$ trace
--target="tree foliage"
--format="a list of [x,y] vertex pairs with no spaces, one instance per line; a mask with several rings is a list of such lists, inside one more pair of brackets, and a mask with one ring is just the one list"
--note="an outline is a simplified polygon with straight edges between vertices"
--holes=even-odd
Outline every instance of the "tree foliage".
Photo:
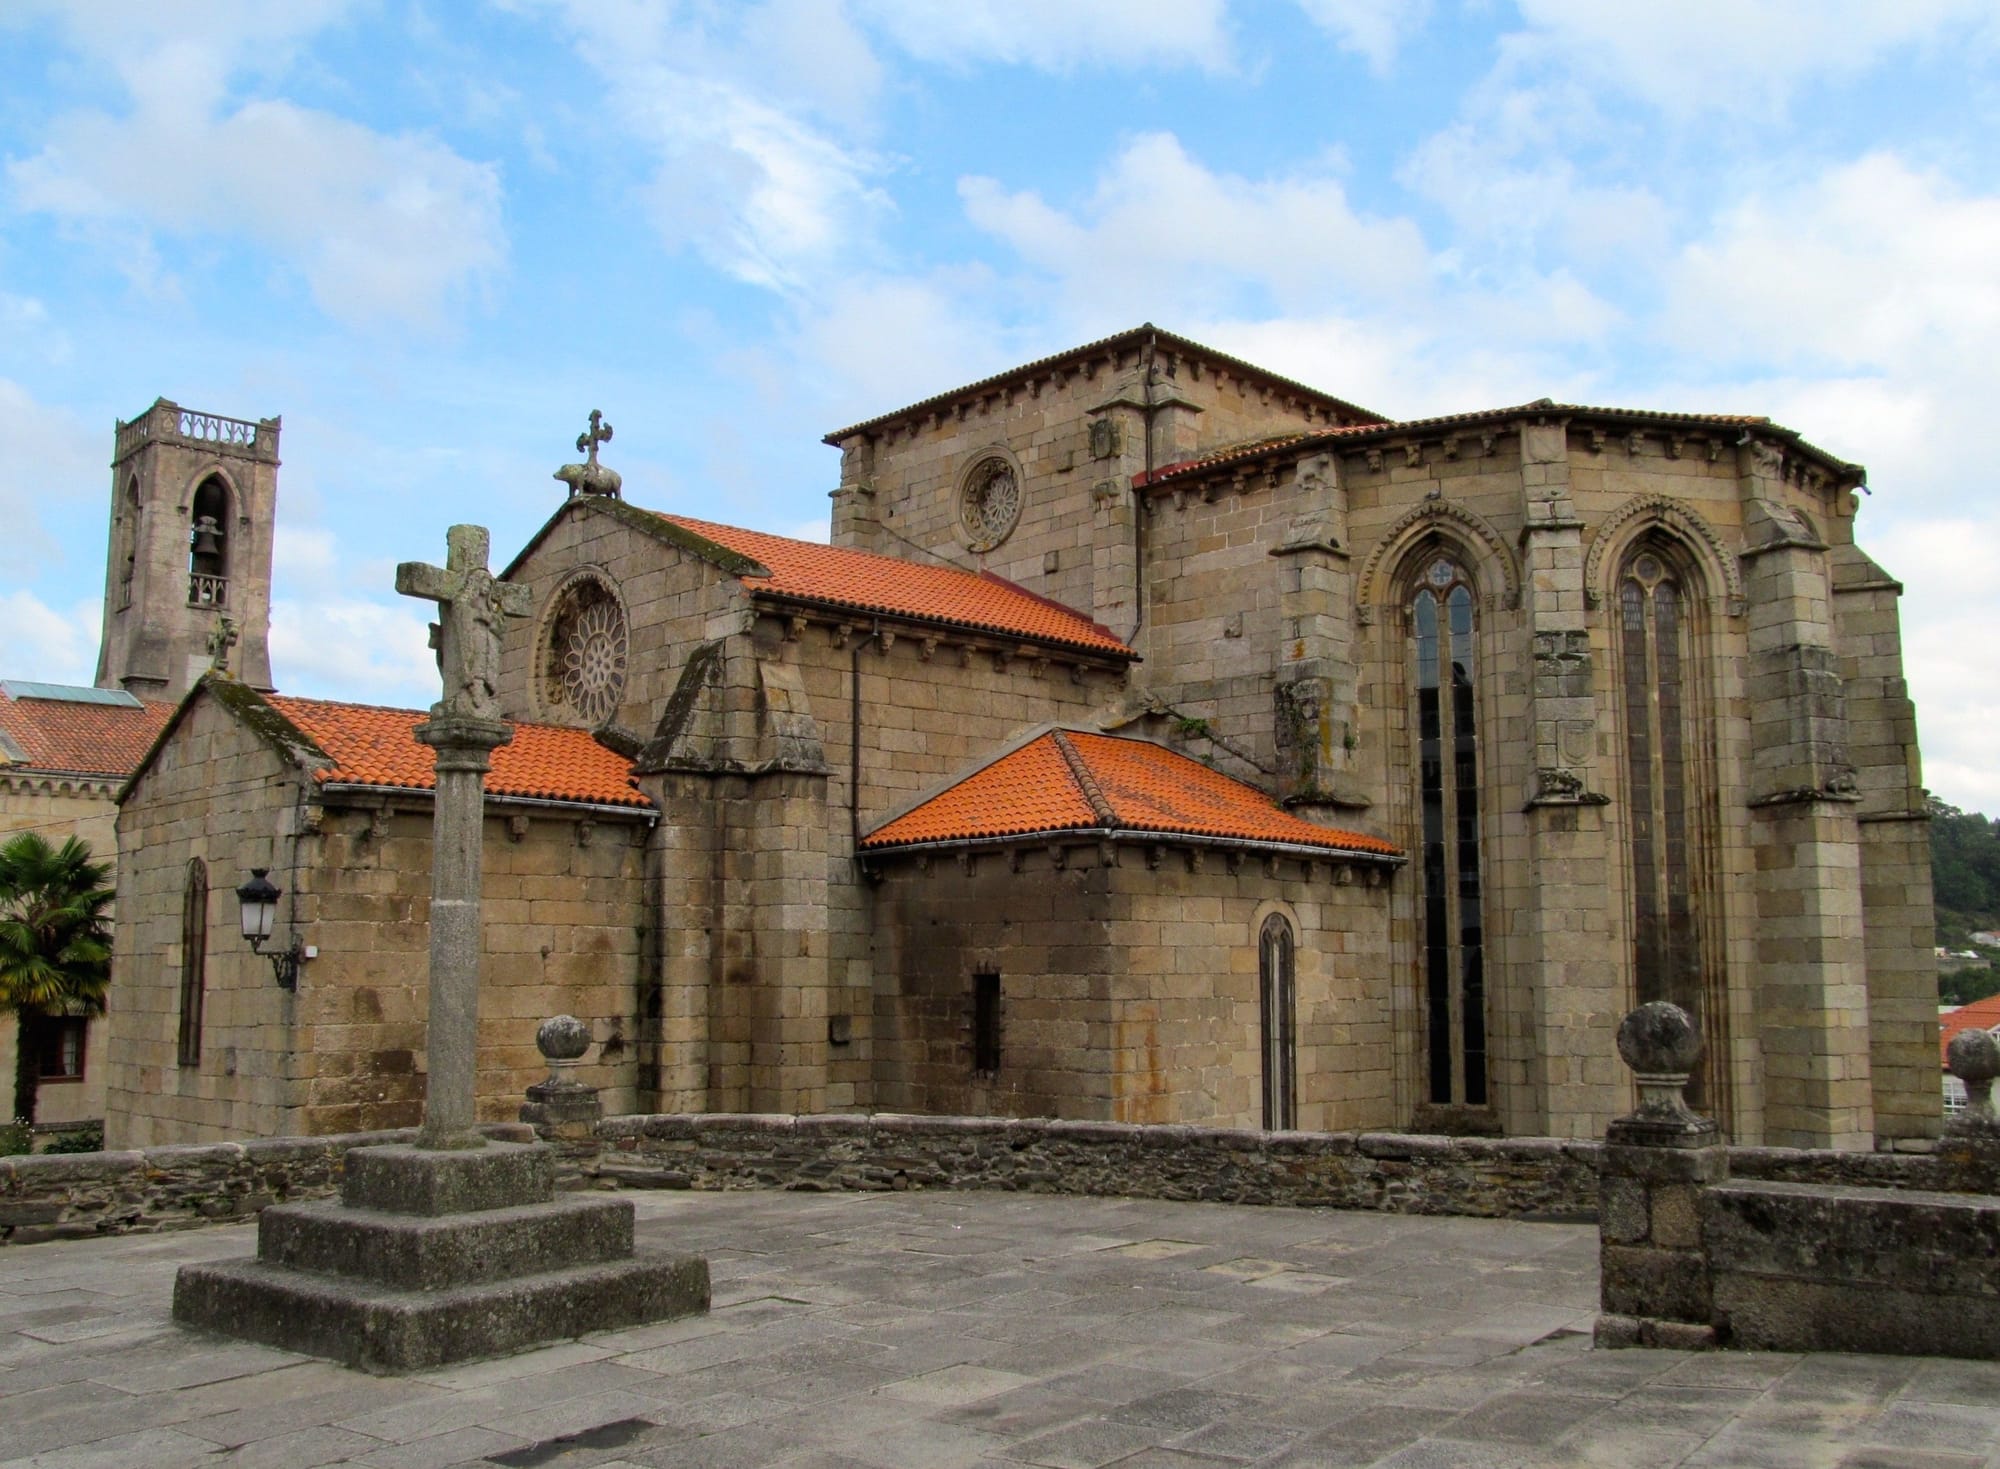
[[0,848],[0,1009],[22,1017],[21,1043],[17,1047],[15,1115],[33,1121],[37,1085],[36,1056],[25,1021],[36,1016],[102,1013],[110,972],[111,936],[108,912],[115,893],[106,884],[111,865],[92,860],[90,846],[73,836],[56,848],[37,832],[19,833]]
[[2000,822],[1978,813],[1968,813],[1934,798],[1928,803],[1938,943],[1962,949],[1970,931],[2000,927]]

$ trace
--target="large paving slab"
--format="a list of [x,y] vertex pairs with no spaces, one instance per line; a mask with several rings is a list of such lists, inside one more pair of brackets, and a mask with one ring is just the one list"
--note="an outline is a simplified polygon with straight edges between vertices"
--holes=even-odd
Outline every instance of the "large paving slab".
[[1597,1234],[1577,1226],[992,1194],[736,1194],[636,1195],[640,1245],[709,1256],[716,1295],[710,1316],[572,1340],[517,1356],[390,1380],[180,1329],[167,1316],[176,1268],[248,1255],[253,1227],[0,1249],[0,1469],[111,1469],[507,1466],[786,1466],[801,1469],[1303,1466],[1758,1465],[2000,1467],[2000,1366],[1918,1358],[1592,1350]]

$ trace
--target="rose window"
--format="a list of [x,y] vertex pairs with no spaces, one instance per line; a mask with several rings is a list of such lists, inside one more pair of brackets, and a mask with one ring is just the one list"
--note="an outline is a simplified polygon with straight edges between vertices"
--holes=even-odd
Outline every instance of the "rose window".
[[623,696],[627,671],[628,633],[624,610],[608,589],[594,580],[583,580],[566,593],[549,629],[545,692],[547,703],[595,727],[614,717]]
[[1018,520],[1021,507],[1019,484],[1015,469],[1006,461],[997,457],[984,460],[968,479],[961,494],[961,521],[972,549],[980,552],[996,546],[1010,534]]

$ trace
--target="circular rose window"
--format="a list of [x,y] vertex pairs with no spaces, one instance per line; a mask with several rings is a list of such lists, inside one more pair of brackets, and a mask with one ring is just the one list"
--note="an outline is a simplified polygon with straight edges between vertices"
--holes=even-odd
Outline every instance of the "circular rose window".
[[960,498],[961,521],[971,549],[982,552],[996,546],[1012,532],[1019,518],[1021,503],[1017,472],[1007,460],[994,456],[981,461],[966,480]]
[[610,589],[594,578],[584,577],[564,591],[547,626],[543,699],[552,712],[570,715],[594,727],[607,722],[615,715],[624,692],[627,668],[628,633],[624,609]]

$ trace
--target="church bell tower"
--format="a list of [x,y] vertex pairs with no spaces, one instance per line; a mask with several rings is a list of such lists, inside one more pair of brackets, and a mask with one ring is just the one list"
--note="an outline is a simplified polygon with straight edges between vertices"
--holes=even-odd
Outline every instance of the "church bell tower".
[[271,688],[268,647],[272,547],[281,419],[246,421],[188,410],[162,398],[133,420],[116,424],[108,562],[97,687],[122,689],[149,700],[178,700],[208,668],[219,667],[261,691]]

